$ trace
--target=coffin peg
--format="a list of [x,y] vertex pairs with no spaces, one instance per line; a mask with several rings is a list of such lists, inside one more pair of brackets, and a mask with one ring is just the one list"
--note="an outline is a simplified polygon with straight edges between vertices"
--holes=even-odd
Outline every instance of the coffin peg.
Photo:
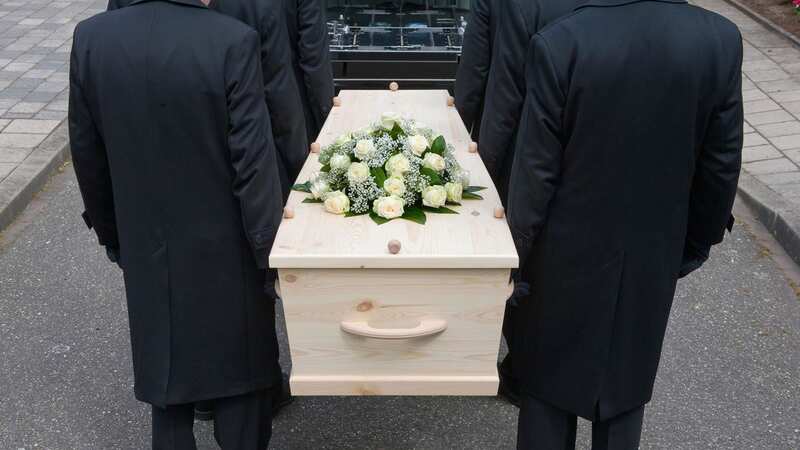
[[394,92],[399,90],[399,85],[398,83],[393,81],[389,85],[389,89]]
[[283,217],[286,219],[290,219],[294,218],[294,209],[290,207],[285,207],[284,210]]
[[470,143],[468,149],[469,153],[477,153],[478,151],[478,144],[474,141]]
[[505,217],[505,211],[503,207],[501,206],[497,206],[494,210],[494,214],[495,218],[501,219]]
[[390,240],[388,244],[388,248],[390,253],[394,255],[398,254],[400,251],[402,246],[400,241],[396,240]]
[[338,107],[341,106],[341,99],[338,97],[333,97],[333,105],[334,107]]
[[311,153],[318,153],[321,151],[321,147],[320,143],[316,142],[314,142],[310,145],[310,149]]
[[453,107],[455,103],[455,101],[454,97],[450,96],[448,96],[447,101],[447,105]]

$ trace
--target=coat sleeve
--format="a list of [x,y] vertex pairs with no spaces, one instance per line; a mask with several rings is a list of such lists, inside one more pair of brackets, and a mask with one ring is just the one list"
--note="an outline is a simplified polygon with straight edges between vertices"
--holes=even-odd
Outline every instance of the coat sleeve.
[[297,0],[298,39],[298,59],[308,94],[311,110],[316,121],[315,128],[322,127],[331,109],[334,95],[334,87],[327,28],[326,13],[323,0]]
[[697,160],[691,189],[688,221],[687,240],[697,247],[709,247],[722,241],[725,229],[731,227],[733,219],[731,213],[737,189],[742,160],[743,128],[742,77],[741,73],[742,57],[742,44],[739,38],[735,66],[732,71],[723,99],[713,113]]
[[229,49],[225,65],[226,91],[229,119],[228,143],[234,172],[233,193],[239,200],[244,228],[259,268],[268,268],[268,255],[282,215],[281,190],[270,120],[263,94],[262,72],[259,57],[259,37],[254,31],[248,31],[244,39]]
[[[304,112],[292,65],[292,60],[286,25],[280,10],[269,10],[262,16],[261,33],[261,57],[264,86],[264,93],[272,124],[272,130],[278,155],[287,172],[288,183],[293,183],[308,156],[309,150]],[[289,186],[284,186],[284,191],[288,191]]]
[[518,2],[514,0],[507,0],[497,3],[498,15],[497,30],[493,46],[492,62],[486,92],[486,102],[481,124],[479,152],[496,185],[501,186],[503,181],[499,179],[506,154],[511,151],[523,104],[525,92],[523,66],[531,35]]
[[564,139],[561,119],[566,99],[563,88],[558,78],[547,43],[541,36],[536,36],[531,43],[526,66],[527,94],[521,122],[510,186],[508,219],[520,259],[521,269],[538,233],[546,222],[550,202],[556,191],[560,180]]
[[490,0],[473,0],[472,14],[464,36],[463,51],[456,75],[455,90],[455,105],[462,118],[467,129],[472,132],[473,127],[480,126],[477,122],[483,106],[492,53],[492,43],[490,23],[491,19]]
[[70,66],[70,82],[68,119],[71,155],[76,175],[86,210],[82,215],[87,225],[95,230],[101,245],[119,249],[119,245],[110,167],[104,143],[91,114],[83,89],[78,52],[79,30],[75,31]]

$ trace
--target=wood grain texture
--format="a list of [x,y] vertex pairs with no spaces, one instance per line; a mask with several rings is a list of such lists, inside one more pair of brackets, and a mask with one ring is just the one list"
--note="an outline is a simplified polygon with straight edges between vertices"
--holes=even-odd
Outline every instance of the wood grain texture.
[[[490,188],[481,192],[483,201],[464,200],[458,215],[428,214],[428,222],[425,226],[399,219],[378,227],[368,216],[348,218],[327,213],[320,204],[301,203],[308,195],[293,191],[287,204],[295,213],[293,219],[282,222],[270,256],[270,265],[274,268],[487,268],[517,268],[518,259],[506,220],[495,218],[494,209],[502,203],[478,154],[469,152],[470,137],[455,109],[447,106],[447,91],[341,91],[342,106],[332,110],[318,140],[324,147],[341,134],[374,123],[385,111],[394,111],[407,118],[413,118],[441,133],[456,149],[456,155],[463,167],[471,172],[471,184]],[[311,154],[297,181],[304,182],[320,169],[316,154]],[[402,254],[390,255],[386,244],[393,238],[402,242]]]
[[[374,269],[279,269],[279,277],[292,360],[292,392],[296,395],[495,395],[497,391],[496,361],[499,348],[504,305],[513,288],[508,282],[510,269],[456,269],[434,270],[416,269],[396,270]],[[397,329],[418,327],[422,321],[446,321],[446,329],[437,334],[409,339],[378,339],[350,334],[340,329],[343,321],[368,323],[371,328]]]

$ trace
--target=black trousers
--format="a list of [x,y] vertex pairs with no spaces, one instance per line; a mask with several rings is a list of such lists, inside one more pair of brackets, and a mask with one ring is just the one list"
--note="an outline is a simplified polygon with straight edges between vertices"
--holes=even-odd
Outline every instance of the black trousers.
[[[540,401],[526,394],[523,398],[519,417],[517,450],[575,450],[576,441],[577,416]],[[636,409],[607,420],[592,422],[592,450],[635,450],[639,447],[644,411],[644,405]]]
[[[271,414],[271,391],[263,390],[243,395],[213,400],[214,416],[214,433],[216,441],[223,450],[266,450],[271,436],[272,419]],[[174,405],[163,408],[152,406],[152,450],[196,450],[196,444],[193,432],[194,414],[194,404]]]

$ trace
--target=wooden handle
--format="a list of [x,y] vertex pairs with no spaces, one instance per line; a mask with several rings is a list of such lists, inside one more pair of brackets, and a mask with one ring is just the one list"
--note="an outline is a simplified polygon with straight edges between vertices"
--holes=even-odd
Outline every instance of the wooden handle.
[[421,319],[418,325],[413,328],[377,328],[370,326],[367,321],[345,321],[341,322],[341,329],[346,332],[358,336],[379,339],[408,339],[428,336],[440,333],[446,330],[447,326],[447,321],[440,319]]

